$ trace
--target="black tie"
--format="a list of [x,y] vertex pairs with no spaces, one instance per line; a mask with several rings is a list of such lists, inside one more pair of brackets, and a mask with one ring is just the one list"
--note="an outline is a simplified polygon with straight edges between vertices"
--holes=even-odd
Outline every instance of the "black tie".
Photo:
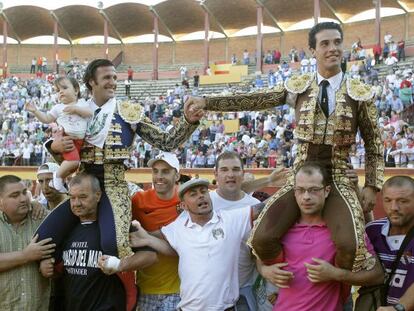
[[328,80],[324,80],[319,84],[322,86],[321,95],[321,101],[320,105],[322,109],[322,110],[327,118],[329,117],[329,103],[328,98],[327,87],[329,86],[329,82]]
[[94,118],[95,120],[97,115],[98,115],[102,108],[97,108],[94,112],[93,120]]

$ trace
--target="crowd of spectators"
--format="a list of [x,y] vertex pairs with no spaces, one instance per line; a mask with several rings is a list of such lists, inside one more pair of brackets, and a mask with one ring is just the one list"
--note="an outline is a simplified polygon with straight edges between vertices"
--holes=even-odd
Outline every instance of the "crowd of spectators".
[[[239,152],[247,168],[257,167],[272,168],[283,166],[290,167],[295,159],[296,151],[293,134],[295,127],[294,111],[287,104],[264,112],[249,112],[218,114],[211,112],[183,147],[176,151],[181,164],[188,168],[212,167],[216,156],[226,150]],[[0,151],[1,165],[38,165],[46,160],[47,155],[42,147],[43,142],[51,135],[54,126],[43,125],[24,110],[25,101],[35,101],[40,110],[49,110],[58,101],[51,84],[56,74],[50,74],[46,79],[35,77],[25,81],[12,77],[1,82],[0,93],[2,108],[0,114]],[[388,167],[414,167],[413,123],[402,118],[402,112],[413,104],[413,66],[400,69],[397,65],[389,68],[389,74],[380,79],[375,65],[375,61],[369,54],[360,64],[354,63],[347,72],[351,77],[359,78],[372,85],[375,100],[378,111],[378,122],[383,135],[385,150],[384,158]],[[202,95],[203,91],[196,83],[190,88],[186,68],[182,68],[182,83],[177,85],[163,96],[156,98],[147,97],[141,104],[146,114],[152,121],[168,131],[181,114],[180,110],[187,95]],[[292,75],[293,70],[289,62],[284,61],[274,70],[270,70],[266,81],[259,75],[248,85],[228,85],[223,92],[249,92],[271,87],[283,82]],[[145,167],[149,159],[156,155],[159,150],[152,150],[151,146],[138,138],[129,163],[131,167]],[[302,48],[298,51],[293,47],[289,55],[293,61],[299,61],[301,73],[314,72],[316,68],[312,57],[308,59]],[[350,154],[350,161],[355,168],[364,167],[364,142],[358,138]],[[80,80],[88,61],[75,58],[65,66],[66,74]],[[238,120],[239,127],[237,131],[225,130],[226,120]],[[278,50],[270,51],[263,57],[273,63],[278,63]],[[242,57],[245,64],[250,64],[249,52],[245,50]],[[362,45],[359,39],[352,47],[356,50],[361,49]],[[82,87],[83,94],[87,91]],[[355,56],[355,51],[350,54]]]
[[[293,135],[295,127],[295,120],[294,111],[287,104],[274,110],[262,112],[248,112],[219,114],[215,113],[209,113],[206,120],[193,134],[191,139],[181,148],[177,150],[177,155],[183,167],[192,168],[211,167],[216,156],[225,150],[236,151],[240,154],[246,167],[251,168],[256,167],[273,168],[282,166],[290,167],[295,159],[296,151]],[[388,167],[414,167],[414,124],[408,119],[404,119],[403,111],[413,105],[413,66],[401,70],[397,67],[390,69],[390,73],[380,80],[376,68],[370,68],[370,74],[365,71],[353,73],[352,66],[348,74],[362,79],[367,83],[372,85],[372,90],[378,112],[378,122],[381,130],[384,146],[392,146],[392,150],[386,147],[384,157]],[[185,86],[176,85],[175,89],[170,91],[165,98],[161,97],[155,100],[148,98],[144,103],[144,109],[153,122],[159,123],[163,128],[168,130],[168,124],[174,124],[174,117],[179,117],[183,98],[192,91]],[[291,75],[292,71],[288,64],[284,68],[282,63],[282,71],[269,71],[267,87],[259,75],[250,85],[241,87],[229,86],[222,92],[244,92],[255,91],[281,83]],[[130,164],[134,167],[142,167],[157,151],[151,150],[151,146],[139,140]],[[365,156],[364,142],[359,135],[350,153],[349,160],[355,168],[364,168]],[[224,126],[227,120],[238,120],[239,128],[237,132],[226,131],[218,132],[217,127],[218,123]],[[285,70],[288,74],[284,75]]]
[[44,162],[46,155],[41,144],[51,135],[51,129],[47,125],[45,126],[33,118],[28,112],[24,110],[24,106],[27,101],[35,101],[37,105],[40,109],[49,110],[57,101],[51,83],[47,80],[39,78],[34,78],[24,81],[14,77],[1,81],[0,90],[0,97],[2,104],[2,108],[0,114],[0,122],[1,126],[0,135],[0,153],[1,165],[38,165]]

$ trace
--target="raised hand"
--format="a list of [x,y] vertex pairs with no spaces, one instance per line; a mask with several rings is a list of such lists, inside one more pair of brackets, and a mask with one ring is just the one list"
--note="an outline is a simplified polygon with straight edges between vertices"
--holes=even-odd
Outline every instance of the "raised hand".
[[60,154],[65,152],[69,152],[75,149],[74,143],[73,142],[73,138],[69,136],[63,136],[63,131],[64,130],[60,129],[54,134],[54,139],[51,145],[51,148],[53,152]]
[[284,167],[280,168],[275,168],[269,176],[269,181],[275,186],[283,186],[286,182],[288,176],[291,170],[289,168],[285,168]]
[[36,201],[31,201],[31,207],[32,211],[31,215],[32,219],[37,220],[39,220],[45,218],[48,213],[48,210],[38,202]]
[[184,115],[186,119],[189,123],[195,123],[199,121],[204,115],[204,110],[206,106],[206,100],[203,98],[190,96],[185,102],[184,107]]
[[32,113],[36,112],[38,109],[35,103],[33,102],[26,102],[25,107],[24,105],[25,110],[26,110]]

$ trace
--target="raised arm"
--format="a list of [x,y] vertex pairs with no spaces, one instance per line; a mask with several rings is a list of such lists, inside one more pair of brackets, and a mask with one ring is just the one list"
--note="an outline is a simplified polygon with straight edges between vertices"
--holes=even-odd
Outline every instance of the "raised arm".
[[152,121],[148,118],[145,118],[144,120],[137,124],[137,128],[136,132],[146,141],[155,147],[164,151],[172,151],[176,149],[186,141],[190,137],[194,130],[198,127],[199,123],[193,124],[189,123],[186,119],[183,118],[168,132],[162,130],[158,127],[154,125]]
[[226,111],[230,112],[245,111],[257,111],[269,109],[279,106],[284,105],[286,102],[287,91],[284,87],[278,85],[272,89],[264,90],[257,92],[243,94],[215,95],[209,96],[205,98],[205,109],[209,111]]
[[288,174],[290,170],[286,168],[277,168],[268,176],[254,180],[248,181],[243,182],[242,186],[242,190],[247,193],[251,193],[259,190],[265,187],[272,186],[281,187],[285,184]]
[[40,111],[34,103],[29,102],[25,104],[25,109],[31,113],[41,122],[45,124],[49,124],[55,122],[56,120],[56,118],[50,114]]
[[91,118],[93,115],[93,113],[91,109],[89,108],[76,106],[74,105],[68,105],[68,106],[64,108],[63,112],[71,114],[75,114],[78,115],[83,118]]
[[132,223],[134,227],[139,230],[130,233],[130,241],[131,247],[144,247],[146,246],[151,248],[162,254],[169,256],[177,256],[177,253],[175,251],[165,239],[161,239],[154,236],[150,234],[144,229],[142,227],[137,221],[133,221]]

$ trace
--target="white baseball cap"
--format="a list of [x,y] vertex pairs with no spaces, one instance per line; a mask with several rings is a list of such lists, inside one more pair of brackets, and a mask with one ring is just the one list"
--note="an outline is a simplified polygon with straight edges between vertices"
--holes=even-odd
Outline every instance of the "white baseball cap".
[[159,161],[163,161],[165,162],[171,167],[175,169],[176,169],[177,173],[179,172],[180,168],[179,162],[175,154],[168,152],[162,152],[155,157],[155,158],[148,161],[148,166],[151,167],[157,162]]
[[47,162],[38,167],[37,174],[37,175],[45,173],[54,173],[58,171],[59,167],[59,165],[55,163],[51,162]]

